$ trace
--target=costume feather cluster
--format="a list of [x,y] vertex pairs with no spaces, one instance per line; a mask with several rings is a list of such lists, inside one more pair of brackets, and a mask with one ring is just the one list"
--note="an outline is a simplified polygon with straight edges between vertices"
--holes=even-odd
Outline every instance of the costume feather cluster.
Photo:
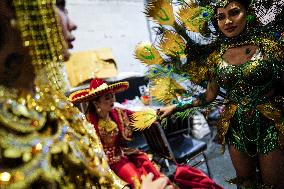
[[170,31],[166,31],[159,45],[159,47],[164,54],[169,56],[181,58],[186,58],[186,53],[185,48],[186,50],[186,45],[183,39],[178,33]]
[[[215,11],[217,7],[222,7],[227,5],[230,1],[218,0],[200,0],[196,1],[190,0],[177,0],[179,6],[174,8],[175,4],[168,0],[150,0],[145,11],[146,16],[158,24],[157,29],[158,33],[156,39],[153,44],[147,43],[142,43],[138,45],[135,51],[135,57],[145,64],[149,65],[149,70],[148,75],[150,79],[151,86],[150,91],[152,96],[159,101],[163,101],[166,104],[176,99],[176,90],[182,91],[177,78],[183,77],[185,80],[189,80],[198,85],[202,85],[208,81],[212,77],[215,72],[215,68],[221,54],[215,51],[221,51],[224,46],[228,47],[232,42],[224,38],[218,33],[218,29],[214,27],[215,19]],[[254,39],[256,35],[263,39],[272,40],[276,41],[278,48],[283,48],[284,35],[283,31],[283,12],[284,0],[277,1],[275,0],[269,1],[256,0],[246,2],[249,6],[247,20],[249,25],[257,20],[262,23],[256,27],[252,27],[249,30],[250,37],[245,35],[240,40],[244,41],[249,38]],[[273,51],[273,47],[269,47],[268,51]],[[232,41],[235,43],[240,41]]]
[[170,104],[173,100],[174,99],[176,99],[184,93],[187,91],[178,83],[178,82],[171,78],[156,78],[152,80],[152,85],[154,86],[150,88],[150,93],[153,99],[157,100],[166,104]]
[[157,49],[149,42],[143,42],[137,45],[134,53],[135,57],[141,61],[143,63],[147,65],[161,64],[163,61],[163,60]]
[[179,19],[183,24],[186,29],[193,32],[196,32],[204,34],[207,28],[208,22],[212,19],[213,15],[213,11],[211,8],[207,7],[202,7],[195,4],[188,6],[183,6],[178,13]]
[[152,20],[158,24],[174,26],[175,20],[173,10],[173,8],[169,0],[151,0],[146,7],[145,13],[147,17],[151,18]]

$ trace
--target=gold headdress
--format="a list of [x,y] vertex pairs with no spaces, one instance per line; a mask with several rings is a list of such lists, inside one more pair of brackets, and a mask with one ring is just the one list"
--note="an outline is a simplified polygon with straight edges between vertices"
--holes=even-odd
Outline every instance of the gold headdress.
[[15,8],[17,22],[20,30],[22,34],[24,45],[28,47],[33,58],[32,62],[35,68],[35,71],[47,74],[48,78],[51,83],[51,86],[55,87],[56,90],[61,90],[65,85],[64,81],[63,76],[60,71],[60,65],[64,60],[63,53],[64,49],[67,49],[67,46],[64,41],[61,28],[59,24],[59,19],[56,13],[54,8],[55,0],[33,0],[29,1],[17,0],[13,0],[13,4]]
[[229,0],[216,0],[212,2],[213,5],[217,7],[225,7],[229,2]]

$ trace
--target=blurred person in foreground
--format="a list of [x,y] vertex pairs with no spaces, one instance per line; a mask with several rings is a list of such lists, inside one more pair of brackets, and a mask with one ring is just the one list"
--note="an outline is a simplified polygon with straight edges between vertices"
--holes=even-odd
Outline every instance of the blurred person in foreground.
[[[53,89],[52,83],[46,82],[46,78],[52,79],[56,74],[57,63],[65,60],[68,50],[62,34],[64,27],[59,23],[58,11],[55,7],[54,1],[50,0],[43,1],[17,0],[10,1],[2,0],[0,4],[0,123],[0,188],[7,188],[122,188],[126,186],[109,168],[100,142],[91,125],[85,119],[83,115],[66,100],[65,96]],[[160,189],[164,188],[163,182],[153,183],[150,175],[144,188],[149,188],[148,184]]]

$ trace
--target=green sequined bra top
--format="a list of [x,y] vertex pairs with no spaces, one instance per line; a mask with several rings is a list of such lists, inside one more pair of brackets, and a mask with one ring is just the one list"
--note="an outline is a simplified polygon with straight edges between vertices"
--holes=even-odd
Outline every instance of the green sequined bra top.
[[221,64],[218,65],[217,70],[217,80],[220,85],[227,90],[228,94],[228,98],[238,105],[242,105],[255,103],[263,96],[268,92],[271,91],[279,72],[278,66],[275,66],[271,59],[265,61],[264,56],[260,50],[257,50],[251,60],[243,64],[237,66],[228,64],[225,60],[221,59]]

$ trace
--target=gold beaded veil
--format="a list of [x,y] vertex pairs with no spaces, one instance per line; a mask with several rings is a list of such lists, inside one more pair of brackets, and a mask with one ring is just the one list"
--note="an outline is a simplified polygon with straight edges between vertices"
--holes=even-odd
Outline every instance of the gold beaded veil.
[[64,60],[63,59],[63,49],[67,49],[67,46],[64,41],[61,28],[59,24],[59,20],[58,16],[55,12],[55,8],[51,8],[55,5],[55,0],[13,0],[13,5],[15,9],[16,15],[17,25],[22,34],[23,41],[25,46],[29,47],[30,53],[33,58],[32,62],[35,68],[36,75],[43,75],[38,72],[46,73],[48,79],[51,83],[51,86],[54,86],[56,90],[63,90],[65,85],[62,74],[60,71],[61,64]]
[[63,51],[65,47],[61,28],[54,8],[55,4],[55,0],[12,0],[15,9],[16,19],[16,25],[19,29],[21,33],[24,45],[29,48],[29,52],[32,58],[32,63],[35,69],[35,73],[39,78],[41,73],[46,73],[49,79],[52,83],[37,81],[34,94],[31,94],[21,89],[9,89],[0,85],[0,188],[36,188],[40,187],[53,188],[99,188],[103,189],[112,188],[116,189],[124,187],[125,183],[116,176],[110,169],[100,141],[94,130],[93,125],[87,122],[84,116],[59,92],[49,86],[56,86],[56,90],[60,89],[60,83],[59,62],[63,61]]

